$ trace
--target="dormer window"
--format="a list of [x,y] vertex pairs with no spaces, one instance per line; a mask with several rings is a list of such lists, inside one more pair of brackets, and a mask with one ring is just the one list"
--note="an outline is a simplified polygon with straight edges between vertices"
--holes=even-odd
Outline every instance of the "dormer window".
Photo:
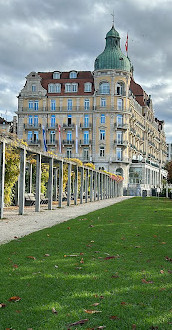
[[78,84],[74,83],[72,85],[72,92],[77,92],[78,90]]
[[92,84],[89,82],[88,82],[84,84],[84,92],[91,92],[92,88]]
[[66,83],[65,86],[65,92],[77,92],[78,90],[78,84],[77,83],[69,84],[71,83]]
[[110,94],[110,86],[108,82],[102,82],[101,84],[100,82],[99,89],[100,94]]
[[60,79],[60,72],[54,72],[53,75],[53,79]]
[[77,78],[77,72],[75,71],[71,71],[69,75],[69,77],[70,79]]
[[49,84],[48,87],[48,92],[50,93],[54,93],[54,84]]
[[55,93],[61,93],[61,84],[55,84]]

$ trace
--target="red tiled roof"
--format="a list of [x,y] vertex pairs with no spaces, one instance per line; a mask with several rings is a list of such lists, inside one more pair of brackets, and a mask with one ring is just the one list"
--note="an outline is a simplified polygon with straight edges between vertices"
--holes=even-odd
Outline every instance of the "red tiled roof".
[[[46,93],[49,95],[61,95],[65,96],[78,95],[92,95],[94,92],[94,82],[92,73],[89,71],[81,71],[77,72],[77,78],[74,78],[70,79],[69,76],[70,72],[62,72],[60,76],[60,79],[53,79],[53,72],[38,72],[38,73],[42,79],[41,83],[44,89],[45,88],[48,92],[48,84],[53,83],[60,83],[61,85],[61,93]],[[78,92],[65,93],[65,84],[68,83],[78,83]],[[84,92],[84,83],[85,83],[88,82],[92,83],[92,92]]]

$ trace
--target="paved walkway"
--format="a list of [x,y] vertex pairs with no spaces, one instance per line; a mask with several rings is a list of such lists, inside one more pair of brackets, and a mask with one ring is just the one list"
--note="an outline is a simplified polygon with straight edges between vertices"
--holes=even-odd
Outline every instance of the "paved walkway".
[[4,219],[0,220],[0,244],[3,244],[17,237],[19,238],[29,234],[33,232],[38,231],[45,228],[51,227],[57,224],[79,216],[84,215],[99,209],[109,206],[127,199],[132,198],[128,196],[124,196],[122,197],[112,198],[99,201],[80,204],[76,206],[72,205],[71,207],[65,206],[61,208],[56,208],[52,210],[43,209],[41,212],[33,212],[33,208],[27,208],[24,215],[17,215],[16,212],[12,211],[13,209],[4,212]]

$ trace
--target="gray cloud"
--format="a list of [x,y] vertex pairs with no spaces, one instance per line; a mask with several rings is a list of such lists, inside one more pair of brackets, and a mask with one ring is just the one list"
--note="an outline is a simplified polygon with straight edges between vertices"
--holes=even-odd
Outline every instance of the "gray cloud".
[[22,88],[25,82],[25,76],[31,71],[49,71],[58,69],[62,71],[71,69],[84,70],[93,70],[95,57],[103,51],[105,44],[105,35],[111,27],[112,18],[111,14],[114,9],[115,25],[121,36],[121,47],[124,52],[127,31],[129,35],[129,55],[134,67],[134,75],[136,82],[140,83],[148,94],[152,95],[156,115],[159,119],[163,119],[168,123],[166,127],[167,139],[171,139],[172,123],[171,108],[172,86],[172,64],[171,19],[172,4],[171,0],[164,0],[163,5],[161,0],[109,0],[105,1],[101,0],[36,0],[7,0],[0,4],[0,113],[8,112],[9,117],[17,108],[17,101],[16,96]]

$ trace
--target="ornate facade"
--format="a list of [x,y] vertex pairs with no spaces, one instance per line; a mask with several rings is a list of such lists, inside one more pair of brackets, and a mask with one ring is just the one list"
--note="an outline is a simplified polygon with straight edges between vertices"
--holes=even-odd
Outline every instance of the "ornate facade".
[[26,84],[19,94],[18,99],[18,137],[26,140],[28,144],[43,148],[43,127],[45,131],[47,149],[63,157],[78,158],[85,162],[92,161],[98,169],[104,169],[110,172],[119,174],[124,176],[124,193],[139,195],[145,190],[150,193],[152,188],[161,187],[163,178],[166,174],[164,167],[166,160],[166,142],[164,130],[164,122],[155,118],[151,97],[147,95],[140,85],[134,81],[133,70],[130,59],[123,54],[120,47],[120,36],[113,26],[107,34],[105,50],[96,58],[93,72],[88,71],[52,72],[31,72],[26,78]]

